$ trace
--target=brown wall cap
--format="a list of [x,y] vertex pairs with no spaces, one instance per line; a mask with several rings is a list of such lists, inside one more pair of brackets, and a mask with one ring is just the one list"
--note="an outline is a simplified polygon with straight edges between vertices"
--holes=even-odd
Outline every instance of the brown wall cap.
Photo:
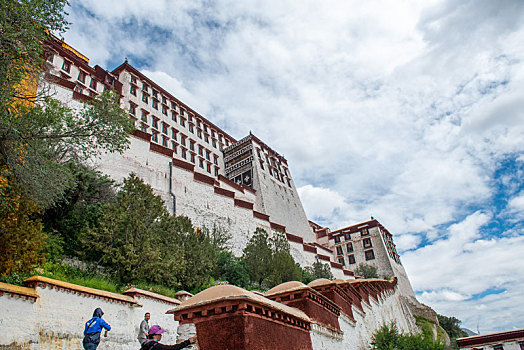
[[49,278],[40,276],[34,276],[25,280],[24,283],[25,285],[34,286],[40,286],[44,288],[48,285],[55,287],[58,289],[64,289],[94,296],[102,298],[106,298],[121,302],[125,302],[134,305],[141,306],[135,299],[129,296],[100,290],[82,286]]
[[176,299],[152,292],[136,288],[131,288],[123,292],[124,295],[128,295],[132,297],[134,297],[137,295],[159,300],[171,304],[175,305],[179,305],[180,301]]
[[0,293],[4,293],[15,294],[21,296],[28,297],[36,300],[39,296],[37,292],[32,288],[24,287],[0,282]]

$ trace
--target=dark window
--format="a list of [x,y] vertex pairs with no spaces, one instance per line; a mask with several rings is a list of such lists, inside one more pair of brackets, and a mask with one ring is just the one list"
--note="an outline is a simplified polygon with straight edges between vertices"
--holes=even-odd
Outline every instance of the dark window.
[[200,156],[203,156],[203,150],[202,146],[199,146],[199,152],[198,152]]
[[494,348],[492,349],[497,350],[502,350],[504,349],[503,345],[496,345],[492,347]]
[[210,152],[206,150],[206,158],[209,162],[210,158]]
[[147,83],[143,83],[143,88],[142,89],[147,92],[148,91],[148,87]]
[[[340,236],[334,236],[334,239],[335,243],[340,243]],[[271,174],[271,169],[270,172]]]
[[195,161],[195,155],[193,154],[191,154],[191,161],[194,165]]
[[347,241],[351,240],[351,236],[349,232],[345,232],[347,233],[344,233],[345,240]]
[[152,126],[156,129],[158,129],[158,123],[157,119],[153,118]]
[[342,246],[337,246],[336,249],[338,255],[342,255],[343,253]]
[[163,137],[163,141],[162,143],[164,147],[168,147],[168,139],[167,137]]
[[83,90],[82,87],[81,87],[77,85],[76,85],[74,89],[74,91],[81,94],[82,92],[83,94]]
[[176,108],[176,103],[172,101],[171,102],[171,107],[174,111]]
[[193,124],[189,124],[189,130],[191,133],[195,133],[194,132]]
[[152,92],[153,97],[156,98],[158,97],[158,92],[157,91],[153,89]]
[[54,58],[54,54],[50,53],[49,53],[46,59],[46,61],[50,62],[51,63],[53,62]]
[[348,253],[353,252],[353,247],[352,243],[347,243],[346,247],[347,249],[347,251]]
[[206,143],[209,143],[209,137],[206,135],[204,135],[204,139]]
[[62,67],[62,70],[68,73],[70,72],[71,65],[70,62],[64,60]]
[[218,156],[214,155],[214,164],[217,165],[218,165]]
[[204,168],[203,164],[203,160],[201,159],[199,159],[199,164],[200,168],[204,169],[202,168]]
[[167,135],[168,131],[168,129],[167,124],[163,123],[163,125],[162,132]]
[[345,266],[345,261],[343,257],[338,257],[338,262],[343,266]]
[[216,142],[217,141],[213,139],[212,141],[212,145],[215,149],[217,147]]
[[94,90],[96,90],[97,86],[97,81],[93,78],[91,78],[90,84],[90,88]]
[[202,133],[200,129],[197,129],[197,136],[200,138],[202,138]]
[[172,120],[176,122],[177,120],[176,113],[173,111],[171,112]]
[[141,120],[145,122],[147,122],[147,112],[143,111],[142,112]]
[[[130,87],[130,93],[135,96],[136,96],[136,87],[132,85]],[[146,102],[148,101],[143,101]]]
[[181,118],[179,119],[180,125],[185,127],[185,119]]
[[218,176],[219,175],[218,168],[215,168],[215,176]]
[[520,342],[519,344],[520,348],[520,350],[524,350],[524,342]]
[[195,150],[195,146],[194,148],[195,142],[194,141],[190,141],[190,148],[193,152]]
[[83,83],[85,83],[86,75],[86,73],[84,71],[80,70],[78,76],[77,80]]
[[172,148],[174,153],[177,153],[177,146],[175,142],[172,142]]
[[363,240],[363,247],[366,248],[370,248],[372,247],[372,243],[370,238],[367,238]]
[[144,92],[142,96],[142,100],[144,103],[148,103],[148,95],[145,93]]
[[351,264],[355,264],[355,259],[354,255],[349,255],[348,258],[348,263]]
[[163,104],[167,104],[167,100],[165,96],[162,96],[162,102]]
[[130,114],[135,115],[136,113],[136,109],[134,105],[130,104],[129,111]]
[[158,101],[154,99],[152,101],[152,106],[154,109],[158,109]]
[[367,228],[360,230],[360,232],[361,236],[365,236],[369,235],[369,230]]
[[167,107],[163,105],[162,108],[162,113],[165,115],[167,115]]
[[182,136],[181,137],[181,144],[184,146],[186,146],[186,137]]
[[173,128],[172,131],[172,137],[175,141],[177,138],[177,130]]
[[154,142],[158,142],[158,135],[157,133],[153,133],[152,138],[152,139]]
[[366,260],[371,260],[375,259],[375,256],[373,250],[367,250],[369,251],[365,251],[365,256]]
[[207,172],[210,173],[211,173],[211,165],[209,164],[207,164]]
[[132,83],[136,84],[137,82],[137,78],[134,76],[132,74],[130,78],[131,82]]
[[187,159],[187,154],[185,149],[182,149],[182,157],[185,159]]

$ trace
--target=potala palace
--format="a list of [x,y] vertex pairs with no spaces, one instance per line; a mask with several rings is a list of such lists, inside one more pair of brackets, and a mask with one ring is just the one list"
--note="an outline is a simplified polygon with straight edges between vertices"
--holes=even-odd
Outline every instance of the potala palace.
[[[196,333],[199,348],[207,349],[368,349],[371,335],[380,325],[394,321],[405,332],[417,332],[414,314],[437,320],[434,311],[417,301],[390,232],[375,219],[333,230],[308,220],[298,194],[287,159],[252,133],[238,140],[177,98],[176,91],[167,91],[126,61],[112,71],[89,65],[89,59],[64,42],[56,39],[49,42],[45,79],[57,99],[71,106],[79,106],[107,89],[114,89],[121,95],[121,104],[135,123],[136,130],[132,133],[130,147],[124,154],[107,154],[93,161],[94,167],[119,182],[133,172],[143,179],[161,196],[172,214],[187,216],[198,227],[217,225],[233,234],[232,251],[239,256],[256,228],[261,228],[269,232],[283,230],[290,244],[293,257],[302,266],[309,266],[318,261],[328,263],[336,280],[317,280],[308,285],[297,282],[286,282],[261,295],[233,286],[216,286],[190,297],[174,299],[133,288],[122,294],[110,293],[36,276],[26,281],[26,288],[0,284],[0,304],[9,323],[9,332],[0,332],[0,348],[17,342],[24,349],[68,349],[81,347],[82,316],[99,306],[106,312],[105,317],[117,325],[110,341],[102,342],[99,349],[138,349],[134,331],[146,308],[163,315],[160,321],[167,330],[166,343]],[[393,276],[390,280],[362,279],[351,271],[360,263],[374,265],[381,276]]]

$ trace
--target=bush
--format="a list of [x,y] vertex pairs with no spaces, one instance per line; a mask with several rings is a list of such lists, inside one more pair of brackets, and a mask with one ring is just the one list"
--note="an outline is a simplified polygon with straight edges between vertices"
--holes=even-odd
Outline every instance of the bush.
[[446,348],[442,343],[433,341],[430,335],[424,334],[418,335],[406,334],[402,334],[399,330],[396,324],[393,322],[388,325],[384,325],[373,334],[371,341],[371,347],[375,350],[443,350]]
[[373,266],[368,264],[360,263],[354,271],[356,275],[361,276],[365,278],[378,278],[377,269]]
[[324,264],[319,261],[317,261],[310,267],[305,267],[305,270],[315,279],[325,278],[331,280],[334,278],[329,264]]

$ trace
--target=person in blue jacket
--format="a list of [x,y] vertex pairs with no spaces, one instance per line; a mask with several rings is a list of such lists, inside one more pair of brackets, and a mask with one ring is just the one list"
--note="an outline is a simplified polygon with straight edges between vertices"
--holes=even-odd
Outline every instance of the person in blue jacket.
[[104,314],[101,308],[96,308],[94,312],[93,311],[93,316],[90,320],[86,322],[84,332],[83,346],[85,350],[96,350],[100,342],[100,337],[102,329],[105,329],[105,335],[107,338],[107,331],[111,331],[111,326],[108,324],[101,318]]

